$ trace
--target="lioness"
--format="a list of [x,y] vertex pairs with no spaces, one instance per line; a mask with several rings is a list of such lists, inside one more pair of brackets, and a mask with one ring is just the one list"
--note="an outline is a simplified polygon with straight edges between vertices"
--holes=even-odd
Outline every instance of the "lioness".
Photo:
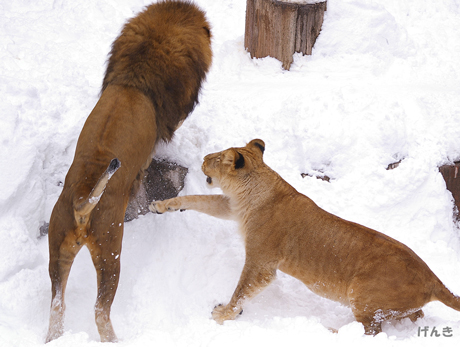
[[205,157],[202,168],[209,185],[220,187],[225,195],[209,195],[187,196],[151,203],[150,208],[153,212],[162,213],[169,211],[193,209],[220,218],[237,220],[245,242],[246,260],[238,285],[229,303],[225,306],[217,306],[211,316],[219,323],[233,319],[241,312],[245,301],[255,296],[275,278],[278,269],[301,280],[314,293],[350,306],[356,319],[364,325],[366,335],[374,335],[380,332],[382,321],[394,318],[398,319],[407,317],[414,321],[423,315],[421,308],[430,301],[438,300],[456,310],[460,310],[460,297],[453,295],[419,257],[405,245],[381,233],[358,224],[344,220],[321,209],[310,199],[297,191],[263,162],[264,142],[256,138],[241,148],[231,148]]
[[110,319],[110,312],[119,281],[124,216],[130,195],[133,196],[143,176],[143,170],[149,166],[154,148],[158,141],[170,141],[174,132],[193,109],[198,100],[199,90],[212,61],[210,26],[203,11],[190,2],[165,0],[149,6],[125,25],[120,35],[113,43],[100,98],[84,125],[78,140],[74,160],[67,174],[62,192],[52,212],[49,228],[49,249],[50,255],[49,270],[52,286],[52,297],[49,328],[46,340],[48,342],[62,335],[64,326],[64,296],[70,269],[76,255],[84,244],[89,249],[97,274],[98,288],[95,309],[96,322],[101,341],[116,342],[117,338]]

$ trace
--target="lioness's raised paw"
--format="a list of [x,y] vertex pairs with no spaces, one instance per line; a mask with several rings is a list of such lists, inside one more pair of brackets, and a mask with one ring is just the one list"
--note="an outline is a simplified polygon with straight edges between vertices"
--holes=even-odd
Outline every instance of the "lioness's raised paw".
[[216,306],[212,312],[212,317],[217,323],[221,325],[223,324],[225,320],[234,320],[237,316],[242,314],[243,310],[239,309],[236,307],[232,307],[229,305],[223,306],[225,305],[219,304],[221,305]]
[[173,198],[174,199],[170,199],[162,201],[153,201],[149,206],[150,211],[154,212],[152,213],[162,214],[166,212],[173,212],[179,210],[180,210],[180,203],[179,203]]

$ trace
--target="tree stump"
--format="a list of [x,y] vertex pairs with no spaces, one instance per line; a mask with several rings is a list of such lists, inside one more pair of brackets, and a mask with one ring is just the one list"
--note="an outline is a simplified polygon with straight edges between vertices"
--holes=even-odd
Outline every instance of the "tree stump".
[[297,52],[308,55],[312,55],[312,49],[317,38],[320,32],[323,21],[324,13],[327,8],[327,1],[323,0],[288,0],[281,1],[276,0],[247,0],[246,15],[245,38],[245,47],[250,53],[252,58],[260,58],[268,56],[274,57],[282,62],[284,69],[289,70],[290,66],[293,61],[293,54]]
[[460,210],[460,162],[455,162],[454,165],[446,165],[439,167],[439,171],[440,171],[446,183],[447,189],[451,192],[455,202],[456,208],[455,214],[457,220],[460,220],[459,212]]

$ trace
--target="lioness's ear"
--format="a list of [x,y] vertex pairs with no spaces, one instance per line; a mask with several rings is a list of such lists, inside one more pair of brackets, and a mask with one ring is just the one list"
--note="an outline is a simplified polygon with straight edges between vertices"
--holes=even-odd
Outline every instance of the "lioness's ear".
[[236,152],[237,156],[236,157],[235,165],[235,169],[240,169],[244,167],[245,165],[245,160],[243,155],[238,152]]
[[265,150],[265,144],[263,140],[259,139],[255,139],[251,141],[247,144],[247,147],[251,147],[255,148],[261,152],[261,154],[263,154]]

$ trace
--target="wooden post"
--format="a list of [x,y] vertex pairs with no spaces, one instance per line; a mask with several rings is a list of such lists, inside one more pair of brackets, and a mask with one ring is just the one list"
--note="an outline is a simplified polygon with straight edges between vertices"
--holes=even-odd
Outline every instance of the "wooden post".
[[457,162],[452,165],[446,165],[439,167],[439,171],[440,171],[446,183],[447,189],[451,192],[455,202],[457,208],[455,212],[457,220],[460,220],[460,214],[459,216],[460,206],[460,162]]
[[289,70],[290,66],[293,61],[293,53],[298,52],[304,54],[311,55],[314,44],[320,32],[323,21],[324,13],[327,8],[327,1],[312,3],[300,0],[291,2],[276,0],[247,0],[246,15],[245,40],[245,48],[251,53],[251,58],[260,58],[268,56],[276,58],[282,62],[284,69]]

